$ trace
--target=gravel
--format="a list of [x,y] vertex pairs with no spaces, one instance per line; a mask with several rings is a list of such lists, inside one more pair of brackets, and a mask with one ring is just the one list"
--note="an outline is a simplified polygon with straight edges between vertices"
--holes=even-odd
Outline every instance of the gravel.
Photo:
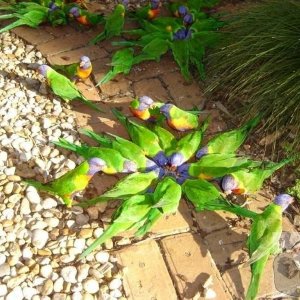
[[[83,160],[75,155],[56,148],[52,143],[62,137],[72,141],[80,140],[76,130],[75,116],[68,105],[47,92],[45,81],[34,70],[27,68],[25,64],[42,64],[46,62],[40,53],[33,46],[28,45],[11,33],[0,34],[0,181],[0,299],[13,300],[29,299],[33,300],[68,299],[115,299],[122,296],[122,281],[115,282],[115,276],[119,275],[116,261],[112,262],[109,253],[100,249],[90,254],[86,260],[78,261],[77,259],[84,249],[103,233],[103,228],[98,224],[103,210],[96,208],[83,209],[79,207],[68,209],[57,198],[39,192],[33,187],[24,185],[23,179],[33,179],[43,182],[47,182],[61,176],[69,170],[74,168]],[[103,275],[103,269],[108,271]]]

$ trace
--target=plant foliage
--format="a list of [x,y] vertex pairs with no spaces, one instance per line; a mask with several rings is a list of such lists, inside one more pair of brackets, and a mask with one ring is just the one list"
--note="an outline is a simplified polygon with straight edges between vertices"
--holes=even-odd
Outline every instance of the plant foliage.
[[258,112],[264,112],[266,122],[263,126],[272,133],[276,132],[277,136],[286,136],[291,133],[293,145],[299,145],[300,139],[300,55],[300,2],[293,0],[284,1],[276,0],[269,0],[255,5],[228,17],[227,24],[221,34],[221,43],[208,56],[210,75],[206,90],[208,93],[225,95],[228,100],[231,110],[244,116],[248,117],[249,113],[254,115]]

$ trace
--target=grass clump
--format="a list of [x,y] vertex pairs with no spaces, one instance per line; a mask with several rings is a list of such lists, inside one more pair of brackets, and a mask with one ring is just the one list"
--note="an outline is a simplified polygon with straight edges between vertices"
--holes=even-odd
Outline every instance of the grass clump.
[[221,43],[208,57],[210,79],[206,88],[206,93],[220,94],[227,99],[229,108],[240,116],[248,117],[262,111],[265,116],[264,128],[270,133],[275,133],[279,136],[292,138],[293,146],[300,146],[300,44],[300,2],[292,0],[285,1],[273,0],[260,3],[249,7],[228,17],[227,24],[221,34]]

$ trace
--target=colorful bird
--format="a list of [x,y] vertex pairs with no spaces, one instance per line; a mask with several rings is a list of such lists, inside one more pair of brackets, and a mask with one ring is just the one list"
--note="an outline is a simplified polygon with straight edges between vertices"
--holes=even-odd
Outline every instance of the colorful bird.
[[218,190],[215,185],[205,180],[199,179],[188,179],[182,184],[182,189],[188,200],[192,202],[195,207],[196,211],[210,210],[211,211],[222,210],[231,212],[241,216],[253,219],[257,216],[257,213],[251,211],[245,208],[238,205],[232,203],[222,196]]
[[69,11],[69,16],[75,19],[76,21],[85,26],[93,26],[104,23],[104,19],[103,15],[95,14],[83,9],[82,9],[77,6],[73,6]]
[[172,178],[167,176],[163,178],[162,182],[159,182],[153,194],[153,202],[154,204],[145,217],[145,221],[143,225],[139,228],[135,235],[138,236],[142,236],[146,234],[159,218],[163,216],[172,214],[176,212],[178,208],[182,193],[181,186]]
[[2,33],[10,30],[16,27],[18,27],[24,25],[34,28],[36,28],[42,23],[47,21],[48,17],[48,8],[46,8],[42,6],[38,7],[34,7],[36,8],[32,9],[29,7],[25,9],[22,13],[17,11],[18,12],[14,13],[3,15],[0,16],[0,20],[4,20],[12,18],[17,18],[17,20],[1,29],[0,28],[0,33]]
[[252,168],[260,166],[262,164],[259,162],[249,160],[249,158],[245,157],[238,157],[231,153],[224,153],[222,154],[211,154],[203,156],[200,160],[194,163],[191,163],[189,167],[188,172],[190,176],[208,180],[214,179],[222,177],[227,174],[239,171],[246,172],[244,169],[247,168]]
[[158,102],[153,102],[155,101],[151,98],[147,96],[142,96],[131,101],[130,104],[129,108],[133,115],[138,118],[142,120],[147,120],[151,122],[158,121],[161,119],[161,115],[159,109],[163,104],[164,103]]
[[167,124],[172,128],[179,131],[184,131],[194,129],[198,127],[198,116],[192,113],[184,111],[172,104],[168,103],[160,107],[160,109],[161,113],[165,116],[167,120]]
[[149,129],[130,120],[126,117],[119,111],[115,109],[111,109],[113,113],[116,117],[126,128],[132,141],[140,147],[144,151],[145,155],[151,158],[160,166],[165,165],[168,161],[161,147],[160,148],[160,143],[159,139],[156,134]]
[[53,195],[59,196],[69,208],[72,204],[73,198],[75,194],[85,189],[93,176],[95,174],[105,168],[106,164],[102,159],[96,158],[92,158],[88,161],[85,161],[74,169],[68,172],[59,178],[49,183],[45,184],[32,180],[27,180],[26,183],[35,187],[39,190],[47,192]]
[[114,78],[117,74],[124,73],[125,75],[129,73],[133,64],[133,49],[131,48],[127,48],[125,49],[119,50],[115,52],[112,58],[112,62],[110,63],[111,69],[97,84],[96,86],[103,84],[104,84]]
[[175,147],[167,152],[167,156],[169,156],[169,162],[172,167],[177,167],[181,165],[192,157],[199,146],[201,142],[204,133],[208,126],[208,119],[203,122],[203,123],[200,129],[196,131],[194,131],[188,134],[183,137],[176,143]]
[[74,82],[81,80],[82,81],[86,80],[90,75],[92,71],[92,64],[88,56],[81,56],[79,61],[80,62],[67,65],[52,65],[51,67],[56,71],[61,73],[66,76],[71,80]]
[[107,240],[122,232],[135,227],[144,220],[145,217],[151,208],[153,201],[151,195],[148,194],[144,195],[136,195],[124,201],[113,216],[113,220],[112,223],[104,233],[99,237],[81,254],[79,258],[82,259],[90,253],[99,245],[103,244]]
[[95,44],[105,39],[109,39],[115,36],[120,36],[124,26],[125,8],[125,6],[121,4],[118,4],[112,13],[105,17],[105,24],[104,31],[90,41],[91,44]]
[[134,11],[133,18],[137,20],[137,21],[152,20],[156,18],[160,13],[160,1],[155,0],[151,0],[149,4]]
[[86,145],[78,145],[71,143],[64,139],[59,139],[59,142],[52,142],[56,145],[61,147],[72,151],[85,158],[85,159],[89,159],[92,157],[96,157],[101,159],[107,164],[103,169],[102,167],[102,172],[108,174],[115,174],[120,172],[125,173],[129,173],[134,172],[138,169],[136,163],[125,158],[116,150],[110,148],[98,147],[90,147]]
[[[151,167],[151,164],[149,160],[145,155],[143,150],[137,145],[130,141],[115,135],[110,135],[110,137],[102,135],[97,134],[91,130],[85,129],[80,129],[80,133],[85,135],[98,142],[102,146],[114,149],[120,153],[123,157],[131,161],[135,162],[139,170],[144,170]],[[153,162],[152,167],[156,167]]]
[[168,152],[169,150],[174,148],[177,143],[177,141],[175,137],[171,132],[160,126],[156,124],[155,124],[151,126],[150,127],[151,131],[153,131],[157,136],[159,140],[159,143],[164,152]]
[[280,250],[279,242],[282,232],[282,214],[293,201],[293,198],[287,194],[281,194],[276,196],[273,202],[260,214],[255,218],[251,226],[250,234],[247,242],[250,258],[246,264],[251,266],[251,279],[246,296],[245,300],[255,300],[258,292],[260,280],[267,262],[270,255],[277,254]]
[[263,168],[259,167],[254,168],[247,170],[248,169],[243,170],[239,170],[227,175],[223,177],[222,183],[222,187],[223,191],[227,194],[233,193],[234,194],[244,194],[253,193],[257,191],[262,187],[264,180],[271,176],[274,172],[295,159],[294,157],[292,158],[285,159],[277,163],[271,162],[266,162],[263,166]]
[[84,103],[89,106],[93,109],[101,112],[101,111],[96,105],[92,103],[92,101],[86,99],[74,84],[66,77],[61,74],[60,74],[50,67],[46,65],[41,65],[38,69],[39,73],[45,77],[49,86],[52,89],[53,93],[63,99],[64,101],[69,102],[74,100],[78,100]]
[[236,129],[226,132],[221,133],[215,136],[209,141],[206,146],[197,151],[196,156],[198,159],[207,154],[218,153],[234,153],[244,142],[252,130],[257,126],[261,119],[261,116],[257,116],[247,122],[242,126]]

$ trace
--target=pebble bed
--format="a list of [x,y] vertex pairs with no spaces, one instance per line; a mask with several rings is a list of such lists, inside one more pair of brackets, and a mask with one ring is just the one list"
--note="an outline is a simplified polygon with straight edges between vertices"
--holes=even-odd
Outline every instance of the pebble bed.
[[47,94],[45,82],[34,70],[30,70],[30,64],[45,64],[45,59],[33,46],[25,44],[12,33],[0,34],[0,205],[0,300],[47,299],[62,300],[125,299],[122,293],[122,277],[117,265],[117,259],[106,250],[113,248],[112,240],[107,242],[104,249],[99,248],[81,261],[77,260],[79,254],[99,236],[103,233],[103,228],[99,225],[101,213],[105,211],[105,205],[93,207],[85,210],[79,207],[66,208],[56,199],[40,193],[33,187],[27,187],[22,182],[22,178],[32,178],[46,182],[58,177],[76,166],[81,160],[73,154],[55,148],[51,142],[62,137],[72,142],[78,140],[74,115],[67,104]]

